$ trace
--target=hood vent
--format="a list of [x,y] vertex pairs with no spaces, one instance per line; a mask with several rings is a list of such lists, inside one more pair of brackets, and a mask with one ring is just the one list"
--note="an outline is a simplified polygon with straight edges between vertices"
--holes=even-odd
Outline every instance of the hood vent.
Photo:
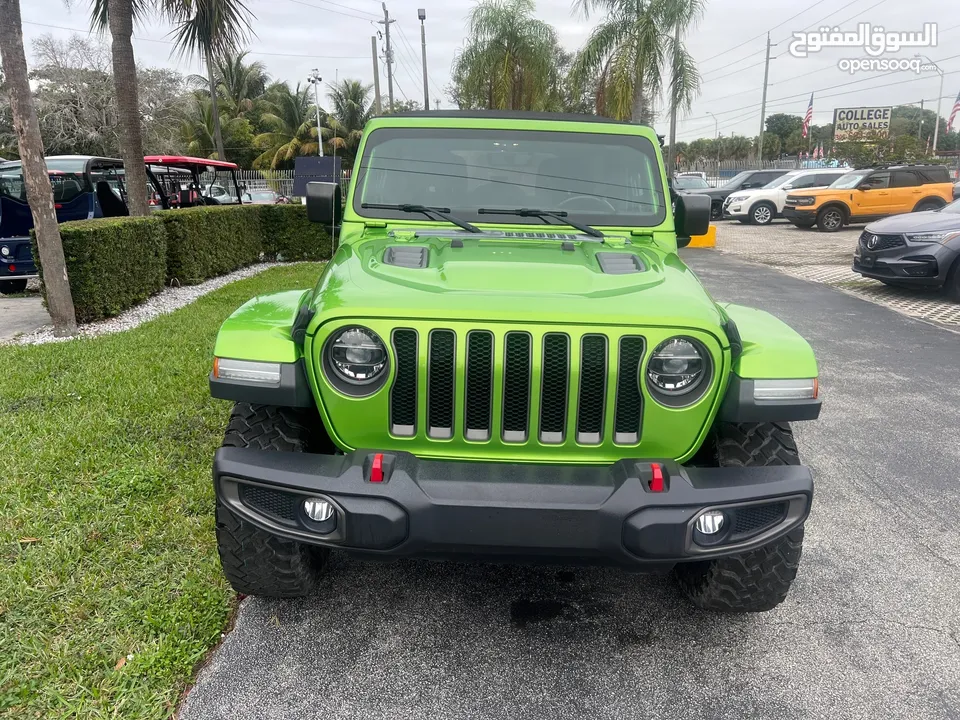
[[384,253],[383,263],[400,267],[420,269],[427,267],[429,258],[428,248],[415,246],[411,247],[399,246],[389,246]]
[[596,257],[600,265],[602,271],[606,274],[617,275],[644,272],[646,268],[641,259],[636,255],[630,253],[596,252]]
[[577,240],[578,236],[575,234],[550,232],[508,232],[503,233],[502,237],[514,239],[541,239],[560,240],[564,241],[569,240]]

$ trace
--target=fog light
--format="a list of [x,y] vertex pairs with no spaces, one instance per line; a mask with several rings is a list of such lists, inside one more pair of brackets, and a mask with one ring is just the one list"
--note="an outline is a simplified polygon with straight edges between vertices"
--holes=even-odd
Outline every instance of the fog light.
[[333,506],[329,501],[318,498],[307,498],[303,503],[303,510],[306,516],[315,522],[325,522],[329,520],[333,517],[335,511]]
[[717,533],[722,529],[724,522],[724,514],[719,511],[707,511],[700,515],[696,522],[696,529],[701,533],[705,535],[713,535]]

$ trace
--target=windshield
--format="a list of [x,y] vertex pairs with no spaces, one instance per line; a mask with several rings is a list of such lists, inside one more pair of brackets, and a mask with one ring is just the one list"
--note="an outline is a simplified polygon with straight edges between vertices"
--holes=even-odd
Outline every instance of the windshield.
[[685,176],[687,177],[677,177],[674,181],[674,186],[678,189],[682,190],[703,189],[709,189],[710,187],[708,183],[701,178]]
[[771,181],[765,185],[762,189],[776,189],[790,183],[802,174],[801,172],[794,172],[792,173],[788,173]]
[[830,186],[831,188],[850,189],[856,187],[869,174],[869,170],[865,172],[853,172],[841,176]]
[[739,189],[740,185],[753,173],[750,171],[744,171],[735,176],[722,186],[722,189]]
[[589,225],[658,226],[667,216],[657,151],[648,139],[639,135],[513,130],[434,128],[381,128],[369,134],[359,168],[352,209],[363,217],[407,219],[410,214],[386,208],[361,208],[362,204],[419,204],[447,209],[459,218],[470,222],[541,224],[562,222],[535,217],[477,212],[481,208],[506,209],[535,208],[551,211],[563,211]]

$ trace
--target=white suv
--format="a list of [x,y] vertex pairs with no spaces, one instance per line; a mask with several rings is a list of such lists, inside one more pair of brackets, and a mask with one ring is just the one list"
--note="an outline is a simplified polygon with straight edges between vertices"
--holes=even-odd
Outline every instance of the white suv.
[[763,225],[769,224],[782,213],[788,191],[826,187],[830,185],[841,176],[849,172],[851,168],[821,168],[792,171],[775,179],[763,187],[755,190],[735,192],[726,199],[723,206],[723,217],[736,219],[744,223]]

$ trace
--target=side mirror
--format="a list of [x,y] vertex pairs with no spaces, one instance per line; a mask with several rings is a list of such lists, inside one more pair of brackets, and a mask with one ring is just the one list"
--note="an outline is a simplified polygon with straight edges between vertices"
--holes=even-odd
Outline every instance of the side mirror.
[[787,184],[782,187],[783,190],[790,190],[794,188],[794,185],[792,184]]
[[710,196],[698,194],[681,194],[676,197],[675,210],[675,223],[678,247],[686,247],[690,242],[691,236],[698,235],[703,235],[707,233],[710,225],[711,207],[712,202]]
[[326,225],[335,225],[339,223],[342,206],[341,197],[341,189],[339,183],[309,182],[306,186],[306,197],[307,215],[309,221]]
[[871,190],[872,186],[870,184],[864,183],[865,184],[860,184],[857,189],[862,191]]

